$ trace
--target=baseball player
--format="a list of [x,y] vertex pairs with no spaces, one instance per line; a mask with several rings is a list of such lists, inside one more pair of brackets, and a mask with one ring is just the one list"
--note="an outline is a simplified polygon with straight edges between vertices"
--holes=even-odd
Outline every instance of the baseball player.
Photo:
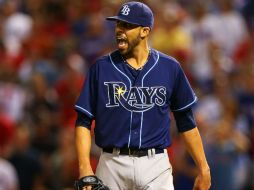
[[[173,190],[172,166],[169,161],[166,149],[171,143],[169,131],[170,123],[169,110],[173,112],[177,125],[178,131],[184,140],[187,149],[197,165],[199,172],[195,180],[194,189],[203,190],[209,190],[211,182],[209,167],[206,160],[200,135],[193,117],[192,108],[197,99],[179,63],[173,58],[150,47],[148,43],[148,38],[153,27],[154,19],[151,9],[146,5],[140,2],[129,2],[122,5],[117,15],[106,19],[116,23],[115,30],[115,36],[118,48],[109,54],[99,58],[92,66],[89,71],[83,88],[75,106],[78,115],[75,129],[76,139],[76,145],[79,162],[80,180],[77,181],[77,189],[98,189],[125,190]],[[91,141],[90,128],[92,120],[97,121],[94,129],[95,137],[95,142],[102,150],[98,165],[94,175],[89,160]],[[100,187],[94,185],[97,180],[101,183]]]

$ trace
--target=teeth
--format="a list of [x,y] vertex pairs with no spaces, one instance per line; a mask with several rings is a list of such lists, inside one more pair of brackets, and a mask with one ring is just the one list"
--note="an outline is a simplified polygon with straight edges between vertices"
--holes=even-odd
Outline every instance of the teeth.
[[127,39],[123,36],[116,36],[116,39],[119,40],[125,40]]
[[117,41],[127,41],[125,39],[121,38],[117,38]]

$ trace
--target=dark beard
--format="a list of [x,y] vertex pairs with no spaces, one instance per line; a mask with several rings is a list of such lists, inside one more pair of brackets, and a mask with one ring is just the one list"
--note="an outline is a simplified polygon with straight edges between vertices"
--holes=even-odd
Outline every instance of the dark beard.
[[121,55],[125,58],[127,58],[132,57],[134,48],[140,43],[141,39],[139,35],[135,38],[135,39],[130,42],[128,40],[128,49],[126,50],[120,50]]

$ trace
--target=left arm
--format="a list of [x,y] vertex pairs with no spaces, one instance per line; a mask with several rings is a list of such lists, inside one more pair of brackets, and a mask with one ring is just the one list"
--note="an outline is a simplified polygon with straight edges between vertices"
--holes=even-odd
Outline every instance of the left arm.
[[193,129],[180,133],[182,138],[183,138],[187,150],[195,162],[199,170],[199,173],[197,177],[196,178],[195,183],[193,189],[196,190],[207,190],[210,188],[211,184],[211,180],[210,171],[206,158],[200,134],[197,127],[193,128]]
[[194,93],[187,78],[184,73],[183,69],[181,67],[179,63],[176,72],[176,76],[171,98],[170,101],[170,108],[174,115],[177,127],[183,139],[187,149],[191,156],[195,162],[199,170],[199,174],[196,178],[194,186],[194,190],[208,190],[211,185],[211,180],[209,167],[207,163],[204,151],[202,142],[192,111],[192,105],[196,102],[197,98]]

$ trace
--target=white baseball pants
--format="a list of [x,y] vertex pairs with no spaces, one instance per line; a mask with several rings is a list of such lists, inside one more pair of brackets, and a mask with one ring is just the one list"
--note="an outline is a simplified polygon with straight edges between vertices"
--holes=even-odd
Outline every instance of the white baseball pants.
[[98,165],[96,171],[96,175],[112,190],[174,190],[173,184],[172,167],[169,161],[168,155],[165,149],[164,153],[156,154],[151,153],[149,156],[137,157],[126,155],[119,155],[115,150],[113,154],[102,152]]

